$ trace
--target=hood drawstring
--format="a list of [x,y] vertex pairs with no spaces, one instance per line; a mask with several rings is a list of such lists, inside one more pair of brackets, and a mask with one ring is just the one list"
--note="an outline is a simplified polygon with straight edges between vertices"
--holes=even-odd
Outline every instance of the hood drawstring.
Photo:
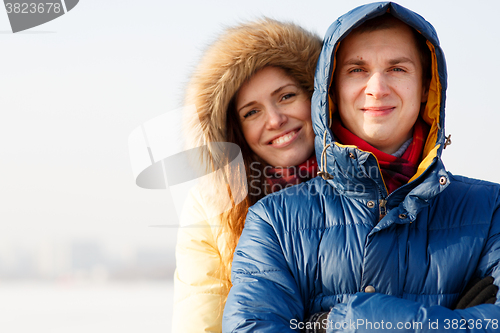
[[320,161],[321,165],[320,167],[320,171],[318,171],[317,175],[322,177],[324,180],[333,179],[333,176],[326,171],[327,166],[326,149],[330,147],[331,146],[330,142],[327,146],[326,143],[326,138],[327,130],[325,130],[324,134],[323,143],[323,147],[324,147],[322,152]]
[[446,136],[446,140],[444,144],[444,148],[445,150],[447,146],[451,145],[452,141],[451,140],[451,134],[448,134],[450,135]]

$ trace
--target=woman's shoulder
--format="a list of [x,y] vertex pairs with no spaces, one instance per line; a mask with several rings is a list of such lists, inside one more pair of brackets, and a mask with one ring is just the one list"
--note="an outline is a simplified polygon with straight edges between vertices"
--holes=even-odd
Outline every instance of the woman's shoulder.
[[198,184],[192,187],[186,197],[182,210],[180,218],[180,225],[183,227],[194,225],[207,225],[215,228],[220,227],[221,219],[221,215],[224,211],[223,206],[217,198],[220,194],[209,187]]
[[181,215],[177,239],[177,251],[182,251],[182,248],[191,248],[195,246],[198,248],[204,248],[208,253],[212,252],[216,253],[219,257],[226,255],[227,251],[227,234],[223,227],[221,209],[217,202],[211,199],[211,193],[199,186],[194,186],[189,192],[186,198]]

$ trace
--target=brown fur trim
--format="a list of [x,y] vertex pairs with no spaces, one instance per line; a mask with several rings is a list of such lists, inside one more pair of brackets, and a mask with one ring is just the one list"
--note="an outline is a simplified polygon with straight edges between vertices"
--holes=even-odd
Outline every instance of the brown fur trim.
[[194,105],[197,113],[196,117],[189,120],[186,129],[189,147],[198,146],[212,142],[226,142],[226,117],[229,103],[241,85],[259,70],[266,66],[276,66],[282,68],[304,88],[312,95],[314,87],[314,76],[317,59],[321,50],[321,39],[316,35],[311,33],[292,23],[283,23],[267,18],[258,21],[244,24],[228,29],[208,48],[196,69],[187,88],[185,105],[188,107]]

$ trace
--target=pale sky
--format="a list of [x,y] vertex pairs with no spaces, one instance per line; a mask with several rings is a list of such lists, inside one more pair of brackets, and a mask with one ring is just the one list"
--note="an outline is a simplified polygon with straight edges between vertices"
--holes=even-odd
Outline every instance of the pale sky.
[[[153,228],[148,226],[171,223],[177,219],[167,190],[143,190],[135,185],[127,148],[129,134],[144,122],[181,106],[184,87],[203,50],[225,26],[263,16],[295,22],[323,36],[329,26],[336,18],[365,1],[233,1],[178,1],[174,4],[164,1],[82,0],[71,12],[53,21],[19,34],[11,34],[6,12],[0,11],[0,38],[2,47],[0,69],[0,185],[0,244],[33,244],[39,241],[63,241],[74,238],[96,238],[118,248],[137,245],[174,246],[176,228]],[[446,168],[453,173],[500,182],[498,149],[495,145],[500,121],[500,108],[497,104],[500,72],[497,60],[500,53],[498,16],[500,1],[474,1],[402,0],[398,3],[419,13],[436,27],[447,60],[449,77],[448,82],[446,132],[452,134],[453,144],[443,152]]]

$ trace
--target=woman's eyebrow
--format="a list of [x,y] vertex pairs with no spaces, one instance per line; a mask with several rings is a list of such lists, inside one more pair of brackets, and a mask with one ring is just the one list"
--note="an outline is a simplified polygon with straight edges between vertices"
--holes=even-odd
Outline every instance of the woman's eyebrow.
[[271,96],[273,96],[280,93],[282,90],[289,86],[293,86],[297,87],[297,85],[293,83],[289,83],[289,84],[284,85],[280,87],[271,93]]
[[237,110],[238,113],[242,111],[244,109],[258,102],[255,101],[252,101],[248,103],[243,106]]

